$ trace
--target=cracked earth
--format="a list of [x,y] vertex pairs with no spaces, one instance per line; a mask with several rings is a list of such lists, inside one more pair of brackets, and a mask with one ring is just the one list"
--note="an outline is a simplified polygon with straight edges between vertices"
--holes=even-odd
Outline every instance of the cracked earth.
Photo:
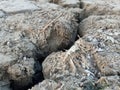
[[0,0],[0,90],[120,90],[120,21],[120,0],[58,0]]

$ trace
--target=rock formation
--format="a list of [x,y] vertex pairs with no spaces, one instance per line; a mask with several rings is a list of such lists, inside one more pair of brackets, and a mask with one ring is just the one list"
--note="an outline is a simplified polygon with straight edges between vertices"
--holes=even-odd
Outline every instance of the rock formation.
[[120,90],[120,21],[119,23],[120,17],[120,1],[118,0],[57,0],[0,0],[0,90],[62,90]]

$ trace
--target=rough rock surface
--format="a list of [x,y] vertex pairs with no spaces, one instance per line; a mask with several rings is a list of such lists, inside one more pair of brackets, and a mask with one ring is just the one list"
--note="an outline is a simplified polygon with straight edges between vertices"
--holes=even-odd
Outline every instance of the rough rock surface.
[[[100,71],[103,73],[101,74],[110,75],[115,75],[120,73],[120,64],[119,66],[120,60],[120,39],[119,41],[120,37],[120,31],[119,27],[120,25],[119,21],[120,17],[119,16],[111,15],[107,15],[103,16],[91,16],[83,20],[80,25],[80,33],[84,34],[83,35],[83,39],[91,43],[95,46],[97,52],[100,52],[98,53],[104,57],[96,61],[96,62]],[[96,58],[99,58],[97,55]]]
[[[120,60],[120,33],[119,12],[120,8],[119,7],[120,3],[119,0],[113,1],[109,0],[105,1],[101,0],[81,0],[81,6],[80,6],[83,10],[84,16],[83,14],[83,18],[88,17],[81,22],[80,25],[79,35],[83,37],[77,41],[76,41],[74,45],[68,50],[64,52],[63,51],[50,54],[44,61],[42,65],[43,67],[43,72],[45,79],[49,79],[53,80],[58,83],[62,83],[60,88],[58,89],[61,90],[89,90],[119,90],[120,88]],[[39,85],[42,85],[41,87],[44,87],[40,82]],[[34,86],[36,87],[39,89],[38,85]],[[53,88],[50,90],[54,90]],[[44,90],[48,90],[50,89],[46,89]]]
[[2,0],[1,2],[0,0],[0,81],[9,81],[13,83],[14,87],[16,90],[19,86],[22,90],[24,86],[27,86],[32,84],[37,81],[33,79],[35,79],[39,78],[39,74],[41,70],[41,67],[39,62],[38,61],[42,62],[41,58],[43,57],[41,56],[45,56],[54,51],[56,51],[60,49],[63,49],[71,45],[75,40],[77,32],[78,26],[76,22],[76,14],[72,9],[67,11],[59,6],[57,5],[47,3],[48,6],[44,5],[46,4],[41,4],[41,6],[37,6],[37,2],[33,1],[24,0],[20,1],[16,0],[5,0],[7,1]]
[[[106,76],[108,75],[108,73],[111,73],[111,70],[108,70],[108,66],[110,65],[106,65],[105,69],[102,69],[99,71],[99,66],[96,65],[100,65],[101,68],[103,66],[100,64],[106,64],[104,58],[104,62],[100,61],[102,57],[103,58],[105,57],[101,55],[93,45],[87,42],[82,39],[77,40],[75,43],[69,50],[65,52],[61,52],[53,53],[47,57],[43,63],[43,72],[45,79],[50,79],[62,84],[61,85],[60,90],[75,90],[73,89],[82,90],[102,90],[100,89],[109,90],[118,90],[120,89],[119,85],[120,85],[119,79],[120,81],[120,77],[116,75],[114,77],[114,73],[110,74],[111,76]],[[39,90],[39,87],[38,85],[32,89],[30,90],[34,90],[34,88],[37,87],[38,89],[35,90]],[[45,86],[40,83],[40,84],[42,88]],[[120,65],[117,63],[112,65],[115,67],[114,65]],[[102,70],[107,72],[104,72],[100,71]],[[99,63],[99,64],[95,62],[98,61]],[[46,88],[45,90],[50,90],[48,89]],[[54,90],[53,87],[51,90]],[[119,68],[119,67],[120,66],[116,67]],[[101,77],[100,78],[100,79],[97,78]]]
[[[110,72],[113,70],[110,70],[109,65],[103,66],[105,67],[104,69],[100,69],[101,66],[105,64],[112,64],[113,62],[106,63],[107,58],[102,61],[100,61],[104,56],[98,52],[94,45],[91,44],[87,42],[82,39],[77,40],[75,43],[69,50],[65,52],[61,52],[53,53],[47,57],[43,63],[43,72],[45,79],[50,79],[60,83],[62,83],[63,86],[59,89],[62,90],[71,90],[75,89],[80,90],[98,90],[102,89],[107,90],[113,90],[112,88],[116,89],[114,90],[119,90],[120,86],[119,88],[120,83],[120,81],[119,83],[120,77],[116,75],[117,76],[114,76],[114,72]],[[113,63],[113,67],[115,67],[114,65],[120,64],[118,63],[114,64]],[[114,82],[117,82],[112,85],[110,85]],[[119,66],[116,68],[119,69]],[[112,76],[107,76],[107,75],[111,75]],[[110,68],[113,69],[114,71],[114,68]],[[99,64],[100,66],[100,67],[98,66]],[[105,74],[106,76],[106,77],[104,76]],[[118,61],[119,63],[119,58]],[[45,89],[48,90],[50,89]],[[115,60],[114,58],[113,60]],[[44,87],[43,85],[42,87]],[[37,90],[39,90],[38,88]],[[54,90],[53,88],[52,90]],[[98,79],[99,78],[101,79]]]
[[[47,79],[45,80],[41,83],[37,85],[36,85],[31,89],[34,90],[56,90],[61,86],[60,82],[59,84],[56,82],[52,80]],[[29,90],[30,90],[30,89],[29,88]]]
[[106,76],[108,77],[104,76],[102,77],[96,82],[98,86],[98,87],[104,90],[120,90],[120,80],[119,82],[120,78],[120,77],[116,75],[114,76]]
[[98,70],[95,69],[96,66],[94,62],[94,58],[92,54],[94,50],[91,45],[90,45],[81,39],[79,39],[69,50],[65,52],[61,52],[53,53],[47,57],[43,63],[43,73],[45,78],[47,79],[51,79],[59,82],[59,81],[63,82],[62,81],[66,82],[65,85],[66,89],[65,90],[81,89],[90,90],[90,88],[93,90],[95,89],[94,83],[96,79],[96,75]]
[[[39,67],[39,63],[37,63],[35,56],[35,52],[37,51],[36,47],[32,43],[27,40],[28,41],[24,40],[18,39],[15,37],[14,37],[15,35],[18,37],[19,37],[19,33],[18,36],[17,35],[17,33],[14,35],[6,32],[2,32],[4,33],[1,33],[1,38],[0,43],[1,41],[0,46],[1,44],[0,51],[0,62],[1,60],[0,65],[0,80],[13,80],[15,82],[17,81],[16,85],[19,84],[21,84],[23,86],[27,84],[32,83],[32,82],[27,80],[27,82],[24,82],[23,80],[28,79],[32,79],[32,78],[36,72],[35,68],[35,64],[38,64]],[[22,79],[23,83],[22,81],[22,83],[20,83]],[[3,38],[4,36],[4,40]],[[17,40],[14,40],[15,39]],[[39,69],[40,71],[40,68]]]
[[83,10],[84,8],[84,17],[87,17],[91,15],[114,15],[112,14],[116,15],[120,15],[120,8],[119,4],[120,6],[120,1],[118,0],[113,0],[115,1],[111,0],[81,0],[80,6]]
[[[20,90],[26,87],[26,88],[30,85],[37,83],[38,80],[40,75],[43,76],[40,73],[42,68],[41,67],[39,61],[42,62],[41,57],[47,55],[53,51],[56,51],[60,49],[63,49],[71,45],[75,40],[77,32],[78,26],[76,22],[76,13],[78,13],[73,10],[75,9],[70,9],[67,11],[61,7],[57,5],[46,3],[48,4],[44,4],[38,5],[37,2],[41,3],[40,2],[42,1],[32,1],[24,0],[20,1],[12,0],[8,0],[4,1],[0,1],[0,81],[2,82],[6,82],[12,83],[12,87],[16,90],[16,89],[20,89]],[[82,12],[81,11],[80,8],[78,11]]]
[[[120,22],[120,0],[58,0],[0,0],[0,90],[28,90],[26,89],[31,88],[30,90],[120,90]],[[77,37],[78,33],[80,35]]]
[[[92,47],[81,39],[77,40],[79,41],[76,41],[75,45],[72,46],[69,50],[65,52],[61,52],[53,53],[47,57],[44,61],[42,67],[43,65],[43,69],[44,77],[50,79],[54,79],[54,78],[56,79],[60,77],[69,74],[67,75],[71,74],[76,75],[76,74],[80,74],[80,76],[84,74],[85,76],[91,73],[92,75],[92,73],[96,73],[94,65],[93,56],[91,55]],[[90,71],[89,73],[86,71]]]
[[[1,1],[0,2],[0,9],[8,13],[13,13],[27,10],[34,10],[38,9],[38,7],[34,5],[34,4],[27,0],[20,0],[22,1],[16,0],[3,0]],[[26,6],[27,6],[27,7],[26,8]]]
[[[1,27],[3,31],[4,28],[4,30],[6,29],[14,33],[15,33],[14,31],[15,29],[17,33],[19,31],[20,34],[23,35],[23,38],[27,38],[32,42],[39,47],[39,48],[43,53],[47,53],[61,49],[66,47],[75,41],[76,34],[78,28],[77,27],[77,23],[75,21],[75,17],[74,13],[71,12],[73,11],[66,11],[63,9],[52,9],[52,6],[50,9],[49,7],[45,9],[42,8],[42,6],[41,5],[41,10],[34,11],[30,11],[23,13],[18,13],[14,15],[9,16],[6,18],[1,18]],[[2,23],[2,22],[6,22],[4,23]],[[55,37],[57,38],[54,38]]]

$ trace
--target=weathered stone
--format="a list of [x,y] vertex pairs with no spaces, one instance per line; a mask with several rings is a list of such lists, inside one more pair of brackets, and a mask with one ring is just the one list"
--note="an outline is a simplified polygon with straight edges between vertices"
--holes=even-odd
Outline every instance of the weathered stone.
[[91,15],[120,15],[120,9],[119,4],[120,6],[120,1],[118,0],[113,0],[115,1],[109,0],[81,0],[81,5],[80,6],[83,10],[84,8],[84,18]]
[[[14,32],[14,30],[18,31],[23,34],[24,34],[25,37],[23,38],[29,38],[29,40],[35,44],[40,48],[43,53],[48,53],[60,49],[64,48],[68,46],[72,43],[74,42],[76,36],[77,28],[77,24],[75,20],[74,22],[74,13],[73,13],[70,11],[66,11],[63,9],[58,9],[58,8],[53,11],[52,12],[52,8],[48,8],[45,10],[43,9],[38,11],[22,13],[21,14],[17,14],[10,16],[9,16],[3,21],[6,22],[1,24],[3,25],[0,26],[2,29],[3,30],[12,30],[10,31]],[[49,13],[49,17],[47,14],[43,14],[45,13]],[[40,13],[43,12],[45,12],[44,13]]]
[[[10,90],[10,87],[15,90],[27,90],[31,86],[39,82],[39,84],[34,86],[31,90],[93,90],[97,90],[101,89],[106,90],[120,90],[120,43],[120,22],[119,24],[120,18],[120,1],[118,0],[56,0],[4,0],[0,0],[0,90]],[[78,31],[81,38],[75,42],[76,37]],[[49,55],[42,64],[43,68],[43,74],[41,64],[43,60],[47,55]],[[80,30],[79,30],[78,23],[83,20],[80,24]],[[64,51],[58,51],[69,48],[71,49]],[[44,74],[45,79],[42,83],[43,77]],[[74,42],[76,43],[71,47]],[[96,15],[92,17],[91,15]],[[97,15],[102,15],[100,16],[95,16]],[[83,19],[87,17],[87,19]]]
[[[104,15],[102,16],[98,15],[100,16],[94,15],[92,15],[82,21],[80,24],[79,28],[79,32],[81,35],[81,32],[84,36],[86,33],[90,33],[90,30],[92,34],[93,30],[95,33],[95,28],[97,30],[96,33],[97,31],[102,32],[102,30],[109,29],[119,29],[120,21],[119,23],[120,17],[119,15]],[[119,32],[115,32],[118,33],[119,35]],[[110,35],[112,33],[111,31]]]
[[[75,40],[78,27],[76,26],[78,26],[76,22],[76,13],[71,10],[66,11],[66,10],[59,7],[59,9],[56,4],[54,8],[54,6],[46,7],[43,3],[40,10],[35,10],[30,9],[24,12],[19,12],[19,11],[16,7],[16,11],[13,10],[15,9],[9,9],[14,11],[7,11],[7,7],[4,11],[7,12],[5,17],[0,18],[0,80],[2,81],[7,80],[7,81],[11,80],[14,82],[15,88],[18,87],[23,87],[33,83],[34,81],[33,79],[36,74],[40,73],[41,69],[39,63],[35,60],[38,60],[38,56],[41,58],[41,56],[45,56],[54,51],[56,51],[60,49],[63,49],[70,46]],[[35,67],[36,64],[38,64],[37,69],[36,71]],[[10,4],[6,1],[3,1],[8,4]],[[38,61],[42,62],[42,60],[41,59]],[[22,11],[25,8],[21,8]],[[12,5],[15,3],[11,3]],[[15,13],[11,13],[11,12],[15,12]],[[37,74],[37,77],[39,78]],[[21,3],[24,1],[20,2]]]
[[[80,83],[79,79],[78,79],[74,77],[68,77],[64,80],[66,81],[61,81],[55,82],[57,81],[47,79],[37,85],[36,85],[30,89],[27,90],[95,90],[95,88],[92,82],[91,80],[91,82],[87,82],[83,84]],[[83,85],[82,87],[80,86]]]
[[108,90],[119,90],[120,88],[120,80],[119,82],[120,78],[119,76],[104,76],[100,78],[96,83],[99,88],[99,89]]
[[45,80],[37,85],[36,85],[30,89],[28,90],[55,90],[60,88],[62,86],[56,82],[52,80],[46,79],[48,80]]
[[80,27],[80,33],[82,33],[83,37],[83,39],[92,44],[93,44],[96,49],[96,50],[100,56],[96,55],[95,56],[96,60],[95,58],[98,67],[102,74],[109,75],[115,75],[120,73],[120,64],[119,66],[120,60],[120,43],[119,45],[120,41],[119,39],[120,37],[120,32],[119,25],[120,25],[119,21],[120,17],[118,16],[112,15],[108,15],[106,16],[91,16],[81,22]]
[[[26,86],[24,85],[31,83],[28,81],[24,81],[24,78],[25,80],[27,75],[27,78],[32,79],[31,75],[32,76],[35,76],[33,75],[37,72],[35,71],[34,71],[34,65],[36,62],[35,59],[35,49],[37,52],[35,45],[32,44],[34,43],[32,43],[27,39],[23,39],[22,37],[22,33],[19,31],[15,31],[14,33],[14,26],[11,25],[10,27],[8,26],[10,28],[7,28],[7,21],[6,23],[2,23],[6,20],[3,18],[1,18],[0,21],[1,25],[0,26],[0,81],[3,81],[4,83],[4,80],[8,81],[12,79],[15,83],[17,81],[16,85],[17,84],[22,85]],[[21,76],[18,77],[23,80],[22,84],[20,80],[18,79],[17,79],[9,77],[10,76],[17,76],[17,73],[12,73],[16,71],[17,72],[21,72],[25,69],[23,68],[19,69],[15,68],[10,70],[10,69],[9,70],[9,72],[7,72],[8,67],[9,68],[12,68],[14,65],[15,64],[21,65],[21,67],[24,67],[25,62],[21,64],[20,63],[23,59],[24,61],[24,56],[28,61],[29,62],[33,62],[35,63],[30,65],[32,66],[31,67],[27,66],[26,65],[27,69],[26,70],[32,69],[33,72],[30,74],[25,74],[23,75],[20,73]],[[32,59],[28,59],[32,57],[34,59],[30,60]]]
[[33,79],[34,75],[36,72],[34,68],[35,61],[33,61],[35,60],[31,58],[27,58],[25,57],[23,58],[27,60],[24,60],[17,64],[17,63],[9,67],[7,73],[8,71],[9,77],[10,79],[14,81],[14,89],[16,89],[20,87],[22,88],[23,87],[33,83]]
[[2,10],[6,12],[7,13],[13,13],[20,12],[28,10],[34,10],[38,9],[38,7],[34,5],[34,4],[27,0],[20,0],[22,1],[16,0],[4,0],[0,1],[0,10]]
[[[18,41],[19,40],[12,41],[13,40],[10,36],[9,34],[5,33],[3,33],[7,35],[5,37],[4,35],[4,39],[0,38],[2,39],[1,42],[0,46],[1,44],[0,51],[1,49],[0,58],[0,80],[2,81],[6,80],[7,81],[11,80],[17,85],[22,86],[26,86],[30,84],[28,83],[33,83],[33,81],[31,81],[35,74],[36,73],[39,71],[35,70],[35,64],[37,63],[35,58],[35,52],[37,51],[35,46],[31,43],[28,41],[21,40],[20,42],[20,40]],[[12,40],[11,41],[7,40],[7,38]],[[13,38],[15,37],[13,36],[12,36]],[[39,70],[40,72],[40,67]],[[39,63],[38,64],[39,66]]]
[[[94,84],[93,85],[95,78],[96,73],[97,75],[97,69],[95,69],[94,56],[93,58],[92,52],[94,52],[92,46],[88,43],[87,43],[81,39],[80,39],[75,42],[75,43],[69,50],[65,52],[61,52],[53,53],[46,58],[42,65],[43,67],[43,72],[45,79],[51,79],[56,81],[60,81],[64,83],[66,83],[65,86],[66,87],[77,89],[78,87],[78,90],[82,87],[86,90],[89,90],[91,87],[91,90],[93,90],[95,89]],[[69,89],[64,89],[67,90]],[[71,88],[70,90],[72,90]]]

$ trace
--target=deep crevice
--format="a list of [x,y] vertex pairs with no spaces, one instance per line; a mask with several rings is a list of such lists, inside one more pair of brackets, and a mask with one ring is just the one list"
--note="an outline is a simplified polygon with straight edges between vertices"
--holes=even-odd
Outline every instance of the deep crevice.
[[80,3],[79,7],[80,6],[79,8],[82,9],[84,8],[84,4],[81,0]]
[[17,85],[15,81],[14,80],[10,80],[10,88],[13,90],[27,90],[31,88],[35,85],[39,83],[40,81],[41,83],[44,79],[44,78],[42,70],[42,62],[44,61],[45,57],[46,56],[41,55],[39,51],[40,50],[36,51],[35,52],[35,59],[34,57],[35,61],[34,68],[35,73],[34,74],[31,78],[32,78],[32,82],[27,85],[28,86],[24,85],[26,86]]
[[[40,65],[36,64],[35,63],[34,68],[36,72],[33,76],[32,79],[32,83],[28,84],[27,86],[23,87],[16,85],[14,81],[12,80],[10,80],[10,84],[11,82],[10,86],[12,89],[13,90],[27,90],[31,88],[35,85],[43,81],[44,79],[43,73],[42,70],[42,64],[45,59],[49,54],[47,53],[46,55],[45,52],[43,56],[41,53],[42,52],[38,52],[40,51],[38,47],[34,44],[38,49],[38,51],[37,50],[35,54],[37,54],[35,56],[37,64],[38,62],[39,64]],[[75,37],[75,41],[73,41],[71,42],[70,43],[67,47],[64,48],[60,47],[62,48],[57,48],[59,49],[55,52],[60,51],[64,51],[70,49],[72,45],[74,45],[75,42],[76,41],[81,37],[83,37],[82,32],[80,35],[79,30],[79,24],[82,20],[86,18],[86,16],[84,17],[80,17],[79,19],[79,15],[76,16],[77,20],[76,23],[78,24],[77,29],[76,37]],[[83,9],[83,4],[84,3],[80,2],[80,9]],[[50,55],[52,53],[51,51]],[[40,71],[39,69],[40,67]]]

